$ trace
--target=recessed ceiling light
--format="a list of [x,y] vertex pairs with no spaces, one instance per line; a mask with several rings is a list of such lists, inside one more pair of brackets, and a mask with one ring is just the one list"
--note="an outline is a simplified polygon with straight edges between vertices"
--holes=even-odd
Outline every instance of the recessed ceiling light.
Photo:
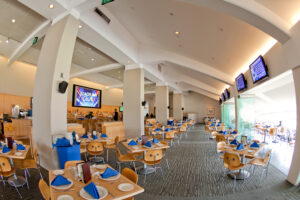
[[12,19],[11,22],[14,23],[17,21],[14,19]]
[[0,42],[1,43],[2,43],[1,39]]
[[178,35],[181,33],[179,31],[175,31],[175,35],[179,36]]
[[9,39],[8,39],[4,42],[9,43]]
[[93,58],[91,58],[91,61],[95,61],[95,59]]
[[79,25],[78,28],[81,29],[82,27],[82,25]]
[[54,5],[53,4],[49,4],[49,8],[52,9],[54,8]]
[[169,13],[170,16],[174,16],[174,13],[172,12]]

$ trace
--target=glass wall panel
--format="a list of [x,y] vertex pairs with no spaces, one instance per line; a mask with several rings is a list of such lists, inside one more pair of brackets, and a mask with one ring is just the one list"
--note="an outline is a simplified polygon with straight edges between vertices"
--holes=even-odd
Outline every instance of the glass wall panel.
[[253,138],[253,134],[252,130],[254,129],[255,123],[255,98],[253,97],[241,97],[237,99],[237,103],[238,123],[238,131],[248,135],[248,139],[252,139]]
[[235,129],[235,107],[234,103],[225,103],[224,106],[224,120],[226,127],[226,129],[231,128],[231,129]]

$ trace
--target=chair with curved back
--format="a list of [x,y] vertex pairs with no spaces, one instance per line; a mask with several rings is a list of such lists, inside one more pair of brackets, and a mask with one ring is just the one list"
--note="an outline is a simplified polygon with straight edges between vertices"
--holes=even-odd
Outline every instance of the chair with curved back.
[[87,152],[88,154],[94,156],[89,160],[92,161],[97,162],[101,162],[101,160],[104,164],[104,158],[102,157],[96,157],[102,155],[104,150],[104,146],[103,143],[95,141],[93,141],[88,143]]
[[135,168],[135,163],[136,159],[133,155],[129,154],[121,154],[119,149],[120,148],[116,147],[117,158],[116,163],[117,163],[119,168],[119,173],[121,170],[121,164],[124,163],[128,162],[133,165],[134,170]]
[[216,135],[216,143],[222,142],[226,142],[226,139],[224,135]]
[[[138,182],[138,176],[136,172],[129,168],[124,168],[121,173],[124,176],[134,183],[137,184]],[[124,200],[134,200],[134,197],[129,197],[131,198],[127,198]]]
[[273,141],[271,142],[276,143],[279,141],[276,141],[277,133],[277,129],[278,131],[277,127],[275,128],[270,128],[269,133],[269,134]]
[[224,152],[224,148],[226,145],[226,144],[223,140],[222,142],[218,142],[217,145],[217,153],[221,153]]
[[171,142],[171,147],[173,144],[174,136],[175,136],[173,132],[167,132],[166,131],[164,140],[167,141]]
[[248,162],[249,165],[252,165],[253,169],[252,170],[252,174],[254,174],[254,171],[256,167],[262,167],[263,169],[261,174],[259,183],[262,183],[262,180],[264,172],[266,172],[266,178],[268,175],[268,170],[271,158],[271,156],[272,150],[269,150],[265,156],[264,158],[255,158]]
[[[234,178],[234,184],[233,191],[235,191],[236,183],[236,175],[231,171],[242,170],[242,172],[247,165],[241,162],[239,154],[236,153],[226,152],[224,154],[224,166],[226,170],[227,168],[227,173],[225,172],[227,174],[231,174]],[[242,178],[245,180],[245,177]],[[244,174],[244,172],[241,173]]]
[[110,149],[114,149],[114,151],[119,143],[119,136],[116,136],[114,140],[114,143],[110,144],[106,144],[105,146],[106,152],[106,160],[108,163],[109,151]]
[[[161,171],[162,176],[163,180],[164,178],[162,167],[157,167],[157,165],[161,164],[161,161],[163,157],[163,153],[161,149],[159,150],[150,150],[146,151],[144,158],[140,161],[142,162],[146,165],[149,165],[154,167],[156,173],[157,168],[158,169],[162,170]],[[144,184],[146,181],[146,175],[147,175],[145,172],[144,177]]]
[[[15,173],[15,169],[13,168],[12,167],[8,159],[4,157],[0,157],[0,174],[1,180],[4,184],[5,187],[5,182],[8,182],[8,180],[4,180],[3,177],[6,178],[8,178],[14,175]],[[18,193],[20,197],[21,199],[22,197],[17,187],[14,182],[11,181],[10,183],[12,183]],[[4,194],[6,193],[4,192],[3,192]]]
[[[167,167],[169,170],[170,167],[169,166],[168,157],[167,159],[166,154],[164,154],[163,157],[165,158]],[[168,145],[168,142],[166,141],[162,141],[159,143],[166,145]],[[165,148],[162,148],[163,153],[164,152],[168,151],[167,150],[166,146]]]
[[51,198],[49,186],[47,184],[43,179],[40,179],[39,184],[39,189],[42,195],[45,200],[50,200]]

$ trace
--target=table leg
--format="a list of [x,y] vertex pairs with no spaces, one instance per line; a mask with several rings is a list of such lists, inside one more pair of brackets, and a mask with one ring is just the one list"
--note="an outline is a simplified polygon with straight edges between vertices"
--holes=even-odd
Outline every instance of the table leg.
[[[237,180],[242,180],[246,179],[250,176],[250,172],[246,171],[248,170],[243,170],[241,168],[238,172],[230,173],[229,175],[233,180],[235,176]],[[243,154],[241,161],[243,164],[245,159],[245,154]]]
[[266,142],[266,138],[267,130],[264,130],[264,142],[262,143],[269,144]]
[[[140,173],[143,174],[150,174],[155,172],[155,168],[149,166],[148,167],[145,163],[142,169],[140,169]],[[146,152],[145,150],[143,154],[143,155],[145,159]]]
[[[18,176],[17,176],[15,172],[14,175],[8,179],[8,183],[12,186],[21,187],[24,185],[25,185],[26,181],[24,177]],[[10,162],[13,169],[14,166],[13,159],[11,158],[10,157]]]

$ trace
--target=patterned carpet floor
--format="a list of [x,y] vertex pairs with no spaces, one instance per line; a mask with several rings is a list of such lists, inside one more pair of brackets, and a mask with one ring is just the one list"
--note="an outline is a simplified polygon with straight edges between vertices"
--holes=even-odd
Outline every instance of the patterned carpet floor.
[[[139,174],[139,185],[145,188],[145,192],[135,197],[136,200],[194,200],[198,199],[205,200],[248,200],[300,200],[300,189],[286,182],[285,175],[272,165],[269,166],[269,174],[260,184],[261,169],[257,168],[252,176],[245,181],[237,181],[236,191],[233,193],[233,180],[227,176],[224,176],[223,163],[216,151],[216,146],[215,141],[209,140],[205,134],[203,125],[197,125],[189,130],[187,136],[183,136],[179,145],[176,142],[166,153],[170,166],[169,170],[164,159],[161,165],[164,173],[164,179],[160,172],[147,175],[146,183],[144,183],[144,176]],[[39,176],[36,170],[32,169],[30,172],[31,176],[29,180],[30,190],[25,187],[19,189],[24,199],[29,200],[38,199],[42,199],[38,186]],[[0,188],[0,200],[20,199],[13,187],[7,186],[4,188],[1,183]],[[109,151],[109,163],[112,167],[116,167],[114,151]],[[44,178],[48,183],[48,171],[42,170]],[[263,156],[268,149],[263,149],[258,156]],[[126,151],[125,147],[120,146],[122,151]],[[22,171],[18,171],[18,174],[24,176]],[[137,166],[142,165],[137,163]]]

